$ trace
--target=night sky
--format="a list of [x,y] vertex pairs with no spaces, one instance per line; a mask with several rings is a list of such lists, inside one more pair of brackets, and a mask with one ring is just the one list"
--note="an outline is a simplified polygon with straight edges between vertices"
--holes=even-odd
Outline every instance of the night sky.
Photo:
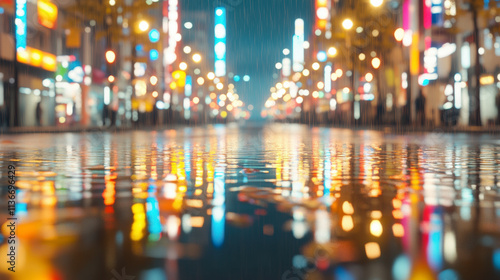
[[[249,83],[239,82],[234,85],[245,104],[253,104],[255,108],[252,114],[253,119],[258,117],[266,99],[269,95],[269,89],[273,84],[273,73],[279,72],[275,68],[275,63],[283,59],[282,49],[287,48],[292,50],[292,37],[294,33],[294,22],[297,17],[305,20],[305,35],[306,41],[310,34],[314,16],[314,1],[310,0],[211,0],[207,1],[193,0],[181,0],[181,19],[183,23],[182,14],[200,10],[209,11],[212,18],[209,22],[213,22],[213,15],[215,7],[220,6],[226,7],[227,13],[227,73],[232,72],[241,76],[248,74],[251,78]],[[210,37],[213,37],[213,28],[210,28]],[[213,45],[206,49],[213,51]]]

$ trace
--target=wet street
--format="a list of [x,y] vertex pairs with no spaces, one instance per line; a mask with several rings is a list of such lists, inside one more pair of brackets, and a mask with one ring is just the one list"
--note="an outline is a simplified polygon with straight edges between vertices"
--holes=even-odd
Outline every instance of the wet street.
[[[483,134],[416,133],[403,135],[376,131],[318,128],[296,125],[247,126],[216,125],[203,128],[180,128],[162,131],[147,131],[0,135],[0,178],[1,182],[0,215],[2,230],[0,237],[0,279],[104,279],[169,279],[305,279],[437,279],[441,280],[500,279],[500,141],[498,136]],[[16,250],[15,273],[8,271],[9,235],[8,187],[10,165],[14,167],[16,192],[15,226]]]

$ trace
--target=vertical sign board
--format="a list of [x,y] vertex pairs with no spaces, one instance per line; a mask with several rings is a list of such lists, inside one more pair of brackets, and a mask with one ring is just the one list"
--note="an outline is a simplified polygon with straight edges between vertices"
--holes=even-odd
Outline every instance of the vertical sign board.
[[192,94],[192,79],[190,75],[188,75],[186,76],[185,85],[185,95],[186,97],[190,97]]
[[326,93],[330,93],[331,91],[331,87],[332,83],[331,77],[332,71],[332,67],[331,63],[328,63],[324,68],[324,89]]
[[16,49],[25,49],[27,45],[27,0],[17,0],[16,3],[15,27],[16,31]]
[[293,63],[292,65],[293,71],[297,72],[301,72],[303,70],[304,58],[304,46],[303,48],[304,40],[304,21],[300,18],[295,20],[295,34],[293,37]]
[[226,9],[223,7],[217,7],[215,10],[215,25],[214,30],[215,38],[214,42],[215,60],[215,74],[218,78],[226,75]]

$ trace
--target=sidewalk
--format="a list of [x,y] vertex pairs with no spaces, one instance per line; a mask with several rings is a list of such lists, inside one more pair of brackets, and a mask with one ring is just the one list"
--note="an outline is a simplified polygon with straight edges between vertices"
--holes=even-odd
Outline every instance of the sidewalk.
[[[421,126],[417,127],[409,126],[380,125],[374,126],[330,126],[323,124],[319,125],[316,127],[329,128],[349,129],[356,130],[373,130],[382,131],[386,133],[423,133],[427,132],[432,133],[475,133],[500,134],[500,126],[483,126],[479,127],[473,126],[436,127]],[[172,124],[167,126],[163,125],[164,126],[118,127],[84,127],[80,126],[60,127],[26,127],[4,128],[0,128],[0,135],[5,134],[36,133],[60,133],[83,132],[101,132],[105,131],[110,132],[119,132],[135,130],[152,130],[175,129],[187,126],[189,125]],[[295,123],[282,123],[284,125]],[[264,123],[260,124],[258,125],[264,125]]]
[[0,128],[0,134],[9,134],[32,133],[59,133],[82,132],[100,132],[104,131],[115,132],[126,131],[133,130],[133,127],[85,127],[79,126],[63,127],[45,126],[40,127],[24,127],[4,128]]

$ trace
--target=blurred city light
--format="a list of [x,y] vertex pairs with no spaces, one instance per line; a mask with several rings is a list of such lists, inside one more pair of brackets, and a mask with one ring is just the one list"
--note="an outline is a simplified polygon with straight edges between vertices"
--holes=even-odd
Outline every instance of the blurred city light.
[[225,7],[219,7],[215,9],[215,25],[214,30],[215,38],[214,42],[215,60],[215,74],[218,78],[226,75],[226,22]]
[[380,67],[381,61],[378,57],[376,57],[372,59],[371,63],[373,67],[373,68],[378,69]]
[[394,35],[395,39],[399,42],[401,42],[403,40],[404,36],[405,33],[403,28],[399,28],[395,30]]
[[383,4],[383,0],[370,0],[370,4],[375,7],[379,7]]
[[115,62],[116,56],[115,52],[111,50],[107,50],[109,51],[106,51],[105,56],[107,62],[110,63],[110,64]]
[[145,20],[141,20],[143,21],[140,21],[138,26],[140,31],[144,32],[148,30],[149,28],[149,23]]
[[202,59],[201,55],[197,53],[195,54],[193,54],[192,58],[195,63],[199,63]]
[[342,27],[347,30],[350,30],[353,26],[353,21],[350,19],[345,19],[342,23]]
[[[160,37],[160,32],[156,29],[151,29],[149,33],[149,40],[153,43],[155,43],[159,41]],[[143,31],[145,31],[144,29]],[[147,28],[146,29],[147,31]]]
[[317,58],[319,62],[325,62],[327,59],[327,55],[325,51],[319,51],[317,54]]
[[330,47],[328,50],[328,56],[332,57],[336,56],[337,52],[337,49],[334,47]]
[[179,65],[179,69],[184,71],[186,70],[188,66],[187,63],[183,62],[182,61]]

